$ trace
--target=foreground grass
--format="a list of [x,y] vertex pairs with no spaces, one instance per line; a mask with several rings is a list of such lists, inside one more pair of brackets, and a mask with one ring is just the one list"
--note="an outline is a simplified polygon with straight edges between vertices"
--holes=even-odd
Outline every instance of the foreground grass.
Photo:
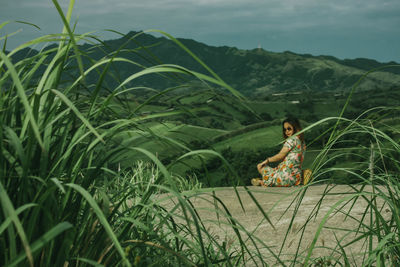
[[[184,190],[199,188],[195,178],[191,180],[174,177],[154,154],[140,147],[116,145],[114,141],[121,133],[134,130],[151,138],[158,139],[158,135],[149,128],[136,113],[143,105],[127,111],[128,117],[118,117],[115,112],[115,103],[123,101],[123,95],[135,90],[128,83],[143,75],[173,73],[181,75],[187,75],[225,87],[233,93],[238,94],[210,70],[210,76],[195,73],[178,66],[166,65],[152,66],[132,74],[116,88],[109,88],[103,83],[107,75],[114,75],[108,71],[113,62],[120,61],[136,64],[118,56],[118,50],[112,55],[105,54],[99,61],[94,61],[76,45],[80,40],[94,41],[90,35],[75,35],[68,24],[73,5],[73,0],[66,16],[62,13],[57,1],[53,2],[65,24],[64,33],[44,36],[23,45],[9,52],[0,51],[0,85],[1,89],[0,116],[1,153],[0,158],[0,198],[2,209],[0,217],[0,265],[17,266],[109,265],[114,266],[185,265],[208,265],[219,262],[238,263],[245,251],[229,256],[220,243],[212,239],[197,218],[195,210],[180,192]],[[128,150],[147,156],[156,166],[144,174],[144,178],[138,179],[138,169],[119,171],[118,158]],[[169,192],[178,198],[178,206],[184,210],[187,223],[176,223],[172,214],[151,201],[153,195],[161,192]],[[16,62],[12,60],[13,56],[29,45],[46,43],[57,40],[58,46],[50,48]],[[216,153],[212,151],[191,152],[183,145],[173,140],[158,140],[163,143],[172,143],[190,156],[202,153]],[[87,85],[84,78],[90,74],[98,76],[98,84]],[[157,115],[167,117],[169,113],[165,112]],[[109,90],[111,94],[103,95],[104,90]]]

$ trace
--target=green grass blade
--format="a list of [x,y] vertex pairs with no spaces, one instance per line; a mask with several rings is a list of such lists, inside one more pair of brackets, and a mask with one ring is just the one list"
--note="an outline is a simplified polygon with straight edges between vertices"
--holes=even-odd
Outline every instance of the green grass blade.
[[94,128],[90,123],[79,111],[75,106],[64,94],[57,90],[52,89],[51,91],[59,97],[76,115],[83,123],[99,140],[104,143],[104,141],[100,135]]
[[92,266],[99,267],[103,267],[105,266],[93,260],[82,258],[78,257],[80,258],[74,258],[78,261],[80,261],[88,264]]
[[[33,261],[32,250],[30,246],[21,222],[18,217],[18,215],[16,211],[1,182],[0,183],[0,199],[6,219],[8,216],[14,224],[14,225],[21,240],[25,251],[25,255],[27,256],[30,266],[33,266]],[[17,237],[9,237],[14,239]]]
[[10,21],[4,21],[6,22],[2,22],[0,25],[0,29],[1,29],[8,24],[12,22]]
[[[37,204],[29,203],[31,204],[26,204],[22,206],[15,210],[16,214],[17,215],[18,215],[27,209],[31,208],[32,207],[37,206]],[[0,225],[0,236],[3,232],[10,224],[12,222],[11,217],[7,217],[4,222]]]
[[8,128],[6,125],[5,130],[6,135],[9,139],[10,144],[13,146],[19,159],[21,162],[21,163],[23,170],[26,170],[27,164],[27,159],[26,154],[23,148],[21,141],[18,137],[16,133],[9,127]]
[[251,192],[246,185],[244,188],[245,190],[251,198],[253,202],[254,203],[255,203],[260,212],[264,215],[263,216],[268,222],[274,230],[276,230],[275,227],[271,221],[268,216],[265,212],[263,208],[259,203]]
[[[68,229],[72,228],[72,224],[71,224],[67,222],[61,222],[55,226],[43,235],[31,245],[32,252],[35,252],[51,241],[57,236]],[[8,266],[15,266],[19,263],[26,258],[26,254],[20,254],[16,259],[11,262]]]
[[131,266],[120,243],[117,238],[101,209],[93,198],[85,189],[80,186],[76,184],[75,184],[70,183],[66,185],[72,188],[78,192],[87,200],[89,204],[93,209],[97,216],[100,222],[103,226],[109,237],[112,241],[123,261],[124,265],[129,266]]
[[[67,17],[65,17],[63,12],[57,0],[52,0],[63,22],[64,26],[63,33],[67,32],[69,36],[73,46],[74,52],[75,53],[81,75],[84,75],[84,70],[82,61],[78,47],[73,33],[71,30],[70,25],[70,21],[74,4],[75,2],[74,0],[70,0],[70,2],[68,10]],[[60,46],[62,46],[62,42],[61,41]]]
[[307,266],[308,262],[309,262],[313,251],[322,229],[329,218],[329,217],[334,210],[342,203],[351,199],[355,197],[355,195],[351,195],[343,198],[332,205],[323,218],[320,223],[316,232],[314,236],[314,238],[308,250],[308,252],[304,262],[304,266]]
[[39,30],[41,30],[41,28],[37,25],[29,22],[17,20],[18,21],[14,21],[18,23],[27,25],[32,26]]
[[1,51],[0,52],[0,56],[9,70],[15,85],[17,89],[18,96],[19,96],[24,106],[25,110],[27,114],[27,118],[31,124],[33,130],[36,138],[40,146],[44,149],[44,146],[43,141],[40,135],[40,131],[39,130],[38,125],[33,115],[33,111],[32,108],[29,103],[20,79],[19,78],[14,66],[5,54]]

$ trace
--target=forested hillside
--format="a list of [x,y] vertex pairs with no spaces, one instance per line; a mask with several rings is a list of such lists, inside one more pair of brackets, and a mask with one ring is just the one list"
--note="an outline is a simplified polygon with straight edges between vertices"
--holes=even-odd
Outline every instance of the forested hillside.
[[[395,62],[382,63],[369,59],[347,59],[343,60],[330,56],[317,56],[296,54],[291,52],[277,53],[267,51],[262,49],[244,50],[226,46],[218,47],[211,46],[189,39],[177,39],[208,66],[228,84],[248,97],[264,97],[276,92],[291,91],[348,91],[368,70],[377,69],[365,78],[358,86],[359,90],[369,90],[383,88],[398,88],[400,84],[400,67],[391,67]],[[111,56],[121,57],[133,61],[135,65],[122,62],[115,62],[110,68],[115,77],[108,77],[106,83],[110,90],[118,86],[118,81],[122,81],[132,73],[157,64],[175,64],[200,73],[209,74],[209,72],[190,55],[174,42],[164,37],[156,37],[150,34],[138,32],[130,32],[121,38],[110,40],[94,45],[86,43],[81,48],[86,54],[83,60],[85,65],[89,66],[92,61]],[[129,85],[134,86],[144,86],[153,88],[162,89],[191,81],[190,77],[173,74],[158,74],[144,76]],[[15,62],[24,57],[27,53],[31,55],[38,52],[26,49],[14,57]],[[96,82],[98,76],[92,73],[88,78],[88,84]]]

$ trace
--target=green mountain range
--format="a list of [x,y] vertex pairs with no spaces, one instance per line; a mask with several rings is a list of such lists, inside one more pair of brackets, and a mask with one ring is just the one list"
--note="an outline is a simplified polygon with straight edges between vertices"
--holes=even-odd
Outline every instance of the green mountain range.
[[[314,91],[348,91],[368,70],[377,69],[365,77],[358,86],[360,90],[369,90],[397,88],[400,86],[400,67],[389,67],[398,63],[393,62],[381,63],[374,60],[361,58],[341,60],[331,56],[314,56],[307,54],[296,54],[291,52],[275,53],[261,49],[243,50],[227,46],[217,47],[211,46],[189,39],[177,39],[224,80],[228,84],[248,97],[264,97],[272,93],[309,90]],[[130,75],[140,70],[141,66],[150,66],[158,64],[176,64],[197,72],[209,74],[207,70],[174,42],[164,37],[156,37],[150,34],[131,31],[120,39],[108,40],[96,45],[90,44],[85,44],[80,47],[92,59],[97,60],[118,52],[118,56],[126,58],[138,63],[137,67],[131,64],[116,62],[112,65],[112,70],[115,74],[114,78],[108,78],[107,83],[111,89],[116,87]],[[136,80],[131,86],[144,86],[159,89],[163,89],[190,81],[192,77],[179,75],[166,75],[167,80],[159,75],[149,75]],[[97,81],[98,75],[92,74],[88,76],[89,84]],[[84,63],[89,64],[90,60],[86,59]],[[15,57],[24,57],[21,53]]]

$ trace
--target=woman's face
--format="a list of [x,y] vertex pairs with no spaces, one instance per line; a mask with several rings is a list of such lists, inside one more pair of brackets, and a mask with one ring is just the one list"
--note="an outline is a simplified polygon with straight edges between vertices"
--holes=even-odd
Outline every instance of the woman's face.
[[289,137],[293,135],[294,133],[294,128],[290,123],[286,122],[285,121],[284,125],[283,125],[286,136]]

